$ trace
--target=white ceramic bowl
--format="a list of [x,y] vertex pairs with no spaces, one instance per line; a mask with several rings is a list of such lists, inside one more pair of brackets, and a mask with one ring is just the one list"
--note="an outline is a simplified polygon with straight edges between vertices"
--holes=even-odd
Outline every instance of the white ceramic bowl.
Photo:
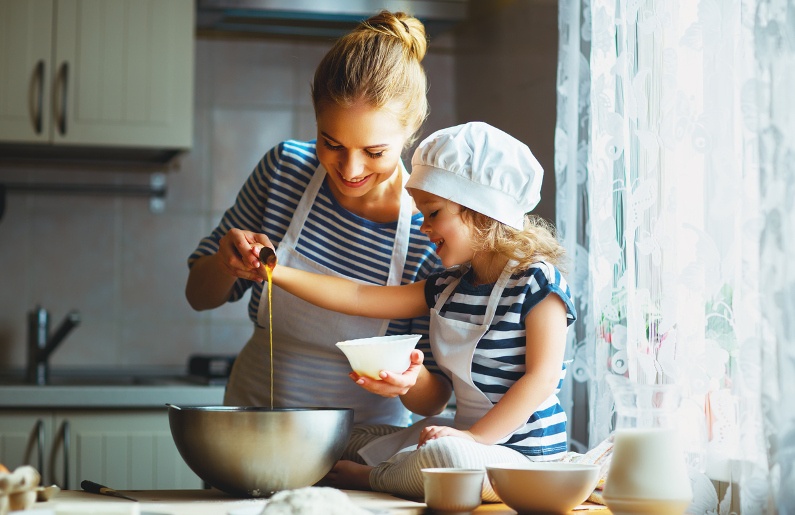
[[478,507],[481,503],[482,488],[485,474],[484,469],[444,468],[422,468],[421,472],[423,477],[424,495],[424,500],[428,508],[440,512],[469,513]]
[[566,513],[585,501],[597,485],[599,477],[599,465],[594,465],[557,462],[529,462],[525,464],[497,464],[486,467],[487,475],[494,490],[504,503],[521,514],[541,512],[554,513]]
[[381,370],[402,373],[410,366],[410,355],[420,338],[420,335],[394,335],[386,336],[372,337],[339,342],[335,344],[346,356],[353,371],[360,375],[369,377],[376,380],[380,380],[379,374]]

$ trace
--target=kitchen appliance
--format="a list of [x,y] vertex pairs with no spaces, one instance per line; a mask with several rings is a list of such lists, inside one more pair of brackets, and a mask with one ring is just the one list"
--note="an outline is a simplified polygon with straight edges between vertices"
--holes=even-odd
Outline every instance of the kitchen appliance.
[[229,377],[237,355],[203,354],[195,354],[188,357],[188,375],[197,382],[204,384],[218,385],[227,383]]
[[336,39],[355,27],[358,23],[383,9],[408,12],[423,22],[430,37],[445,31],[466,18],[468,11],[468,0],[347,0],[340,2],[332,2],[312,0],[197,0],[196,24],[200,32],[242,33],[247,35]]

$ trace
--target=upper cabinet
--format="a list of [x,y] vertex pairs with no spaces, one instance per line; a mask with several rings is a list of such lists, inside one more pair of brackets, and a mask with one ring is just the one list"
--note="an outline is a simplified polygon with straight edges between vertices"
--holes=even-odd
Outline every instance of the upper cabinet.
[[0,0],[0,145],[18,144],[29,148],[68,147],[189,149],[192,143],[194,34],[194,0]]

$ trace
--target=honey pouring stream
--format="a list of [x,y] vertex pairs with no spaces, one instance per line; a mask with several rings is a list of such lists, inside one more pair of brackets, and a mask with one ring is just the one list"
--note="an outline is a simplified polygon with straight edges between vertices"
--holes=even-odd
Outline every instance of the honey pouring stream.
[[272,274],[277,262],[277,258],[273,249],[264,246],[260,248],[259,259],[264,266],[267,276],[268,300],[269,328],[269,342],[270,364],[270,408],[272,411],[274,407],[273,402],[273,340],[272,321]]

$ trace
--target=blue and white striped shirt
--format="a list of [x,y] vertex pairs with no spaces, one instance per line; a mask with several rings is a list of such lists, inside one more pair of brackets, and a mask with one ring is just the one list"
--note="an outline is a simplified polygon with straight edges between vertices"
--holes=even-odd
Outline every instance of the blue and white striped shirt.
[[[314,141],[305,142],[290,140],[281,143],[266,154],[244,184],[233,206],[225,212],[219,224],[210,235],[202,239],[188,261],[190,266],[197,258],[218,252],[220,240],[232,227],[266,234],[277,248],[283,238],[302,195],[319,165]],[[387,281],[398,222],[376,223],[356,215],[340,206],[324,180],[295,247],[298,253],[335,272],[372,284],[384,285]],[[432,271],[441,268],[440,261],[433,251],[433,246],[420,229],[423,219],[421,213],[412,215],[408,252],[401,282],[407,284],[424,279]],[[417,347],[431,357],[427,338],[429,317],[407,320],[392,320],[386,334],[423,334]],[[263,284],[239,278],[234,284],[230,302],[239,300],[250,287],[251,295],[248,307],[249,318],[256,324],[258,310]],[[431,359],[426,365],[436,366]]]
[[[525,271],[513,274],[504,289],[493,319],[486,333],[477,344],[472,362],[472,381],[483,393],[496,405],[510,387],[525,374],[526,367],[526,332],[524,322],[529,311],[551,293],[557,294],[566,304],[568,326],[574,322],[576,314],[568,285],[557,268],[546,262],[537,262]],[[557,457],[567,451],[566,415],[557,397],[566,371],[566,365],[561,363],[561,379],[555,392],[541,404],[523,427],[514,432],[508,440],[500,444],[514,449],[534,459],[548,460]],[[487,305],[494,284],[473,286],[471,270],[465,273],[455,290],[439,313],[446,318],[478,325],[483,325]],[[457,268],[430,275],[425,290],[427,306],[433,307],[446,286],[462,275],[462,269]]]

